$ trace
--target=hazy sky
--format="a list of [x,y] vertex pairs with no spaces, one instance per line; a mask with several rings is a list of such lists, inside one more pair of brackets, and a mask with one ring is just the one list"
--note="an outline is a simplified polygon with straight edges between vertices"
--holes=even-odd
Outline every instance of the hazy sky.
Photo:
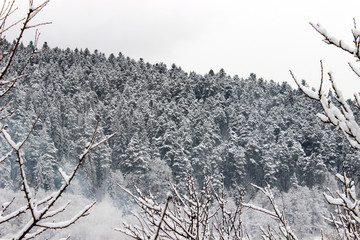
[[[38,21],[53,21],[52,25],[41,28],[41,41],[47,41],[50,47],[89,49],[92,51],[96,49],[107,54],[121,52],[125,55],[135,59],[141,58],[151,63],[163,62],[170,66],[173,62],[187,71],[195,71],[201,74],[207,73],[211,68],[216,72],[223,67],[226,73],[246,78],[252,72],[265,79],[281,82],[286,81],[294,86],[288,70],[292,69],[299,79],[304,79],[311,85],[317,87],[320,79],[320,59],[324,61],[325,70],[333,72],[344,92],[350,97],[350,93],[360,89],[360,79],[356,79],[347,65],[347,61],[353,61],[352,57],[322,42],[319,34],[309,25],[309,21],[322,24],[330,33],[351,43],[352,39],[351,30],[353,26],[353,17],[359,17],[360,0],[352,0],[337,1],[331,0],[246,0],[96,0],[52,0],[39,16]],[[16,0],[25,10],[28,6],[28,0]],[[27,41],[33,36],[27,36]]]

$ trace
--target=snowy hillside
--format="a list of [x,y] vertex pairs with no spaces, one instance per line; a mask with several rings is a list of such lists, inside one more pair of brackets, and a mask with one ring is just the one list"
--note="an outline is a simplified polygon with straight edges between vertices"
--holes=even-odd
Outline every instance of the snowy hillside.
[[[122,55],[106,57],[97,51],[91,53],[87,50],[49,48],[46,43],[39,54],[35,55],[26,71],[27,77],[21,81],[8,97],[14,103],[15,115],[7,120],[7,125],[16,127],[19,134],[26,133],[34,118],[40,113],[40,120],[26,147],[26,158],[29,169],[33,169],[30,181],[46,189],[53,189],[60,181],[57,169],[61,166],[64,170],[71,165],[69,161],[82,152],[81,147],[92,133],[96,120],[100,119],[100,136],[116,133],[115,137],[95,151],[85,163],[81,176],[84,181],[82,192],[86,195],[102,197],[105,193],[115,196],[118,192],[117,179],[142,186],[146,183],[151,183],[150,190],[160,192],[166,185],[166,180],[171,179],[180,184],[187,174],[192,173],[198,181],[202,180],[204,171],[213,174],[220,182],[223,175],[226,188],[231,188],[236,184],[246,184],[251,182],[263,187],[266,182],[284,191],[298,185],[311,187],[323,185],[328,173],[338,172],[342,167],[341,159],[356,159],[342,136],[323,124],[313,115],[320,110],[298,90],[293,90],[285,83],[281,85],[258,78],[253,74],[246,79],[228,76],[223,69],[216,73],[212,70],[206,75],[185,72],[175,65],[168,67],[163,64],[152,64],[133,60]],[[9,163],[0,165],[0,173],[11,172],[10,177],[0,178],[0,187],[17,185],[15,169]],[[31,49],[30,45],[21,47],[16,60],[20,70],[23,56]],[[358,168],[350,168],[354,177]]]

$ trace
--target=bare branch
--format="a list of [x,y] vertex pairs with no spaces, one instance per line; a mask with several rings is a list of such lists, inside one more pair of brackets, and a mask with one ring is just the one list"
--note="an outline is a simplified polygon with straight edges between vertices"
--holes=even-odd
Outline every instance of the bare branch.
[[349,54],[356,56],[358,59],[360,56],[358,53],[356,48],[352,48],[342,41],[334,37],[329,34],[328,33],[325,28],[324,28],[319,24],[315,24],[310,22],[310,25],[320,34],[324,37],[323,41],[328,44],[331,45],[333,45],[341,49],[346,52],[351,53]]
[[323,85],[324,81],[324,76],[323,65],[322,60],[320,60],[321,72],[321,79],[320,86],[318,91],[318,95],[321,99]]
[[[0,158],[1,163],[15,153],[19,169],[22,188],[26,201],[26,205],[6,215],[5,212],[14,200],[4,204],[0,214],[0,224],[7,222],[24,213],[29,213],[31,217],[28,221],[11,239],[32,239],[49,229],[62,229],[76,223],[79,219],[88,215],[91,208],[95,202],[87,206],[81,211],[76,214],[69,220],[55,223],[53,218],[66,210],[70,202],[60,207],[55,208],[55,204],[63,194],[74,178],[84,160],[91,150],[110,139],[113,135],[106,137],[98,142],[96,142],[97,138],[98,120],[93,134],[87,147],[77,160],[77,163],[70,175],[66,175],[65,172],[61,172],[64,182],[59,190],[55,191],[45,198],[38,200],[36,194],[33,194],[27,180],[25,168],[25,160],[22,155],[22,147],[27,142],[35,127],[39,118],[39,115],[25,137],[21,142],[15,142],[9,134],[6,126],[1,126],[0,132],[11,149],[4,157]],[[13,76],[14,59],[21,42],[24,32],[29,29],[49,24],[51,22],[33,23],[33,20],[37,15],[50,1],[46,0],[37,7],[33,6],[33,0],[29,0],[29,10],[25,17],[12,23],[8,24],[9,16],[17,10],[14,6],[15,0],[9,2],[5,0],[0,8],[0,43],[5,40],[5,32],[17,25],[22,24],[20,31],[13,45],[6,49],[5,48],[0,51],[0,62],[3,67],[0,72],[0,99],[9,93],[20,79],[24,77],[23,72],[36,52],[36,48],[39,37],[39,33],[35,31],[35,45],[24,64],[23,68],[17,71],[17,75]],[[12,113],[6,114],[4,110],[8,108],[8,105],[0,106],[0,119],[4,119]]]
[[48,229],[63,229],[68,227],[74,224],[81,218],[87,216],[89,210],[94,206],[96,202],[94,202],[87,206],[81,211],[72,218],[69,220],[61,222],[55,222],[37,223],[35,226]]
[[26,29],[37,28],[37,27],[47,25],[52,24],[52,22],[43,22],[45,23],[41,23],[33,25],[27,26]]
[[306,96],[310,98],[318,101],[320,100],[320,96],[319,93],[317,93],[313,91],[305,86],[302,86],[298,80],[296,78],[292,71],[290,69],[290,73],[293,79],[299,88]]
[[[267,187],[263,188],[260,187],[253,184],[251,185],[256,188],[262,192],[268,199],[272,207],[272,211],[250,204],[245,204],[244,202],[243,206],[248,207],[252,209],[266,214],[270,216],[279,222],[279,226],[280,232],[282,236],[289,240],[296,240],[298,239],[295,234],[292,230],[285,218],[285,214],[279,210],[279,209],[272,192],[269,185]],[[269,226],[269,235],[268,236],[272,235],[272,230]],[[271,240],[272,238],[267,237]]]
[[18,209],[11,213],[4,216],[0,216],[0,224],[2,224],[9,221],[10,220],[26,212],[28,208],[27,207],[27,206],[19,208]]
[[[65,182],[59,190],[51,195],[40,201],[38,201],[33,197],[29,187],[27,183],[24,167],[23,160],[20,151],[21,147],[28,138],[29,134],[24,141],[19,144],[15,144],[3,129],[3,133],[9,144],[10,145],[15,145],[14,150],[17,155],[18,159],[17,161],[19,165],[23,188],[24,193],[28,204],[25,210],[29,209],[32,217],[27,224],[13,239],[21,239],[25,237],[32,236],[31,234],[29,235],[31,229],[38,227],[46,229],[60,229],[65,228],[73,224],[78,220],[83,217],[87,215],[89,210],[95,203],[95,202],[86,207],[83,211],[80,212],[71,219],[67,221],[55,223],[53,222],[49,222],[43,223],[43,220],[48,219],[52,217],[57,215],[65,210],[68,204],[65,205],[55,210],[50,210],[62,195],[64,191],[68,188],[75,176],[79,168],[89,151],[100,144],[95,143],[97,133],[98,121],[96,127],[96,128],[86,150],[80,157],[78,160],[78,164],[75,167],[73,171]],[[37,208],[41,205],[45,206],[41,209]],[[103,143],[106,141],[102,140],[99,142]],[[112,136],[105,138],[108,140]],[[39,233],[43,232],[39,230]]]
[[212,185],[212,177],[206,177],[203,186],[200,190],[196,190],[194,179],[189,175],[186,182],[186,192],[181,195],[172,183],[170,184],[172,193],[168,195],[165,205],[159,203],[151,194],[147,197],[142,194],[136,189],[137,195],[122,187],[121,188],[130,195],[143,210],[143,215],[135,215],[141,226],[130,226],[124,223],[124,229],[115,229],[131,237],[139,239],[230,239],[242,239],[242,233],[241,222],[240,218],[242,203],[239,203],[235,210],[226,208],[225,194],[216,192]]
[[324,218],[334,225],[338,234],[341,238],[354,239],[360,239],[360,216],[359,201],[356,197],[354,182],[352,181],[343,173],[343,175],[337,174],[336,176],[341,183],[343,188],[342,192],[337,192],[336,196],[330,192],[331,196],[324,193],[325,200],[331,205],[335,206],[337,210],[336,212],[337,216],[336,217],[332,214],[329,216],[332,218]]
[[164,220],[165,215],[169,204],[169,200],[170,201],[172,197],[170,194],[167,198],[167,200],[163,211],[162,212],[160,221],[158,225],[158,227],[156,231],[156,233],[153,239],[156,240],[158,238],[161,227],[161,225]]

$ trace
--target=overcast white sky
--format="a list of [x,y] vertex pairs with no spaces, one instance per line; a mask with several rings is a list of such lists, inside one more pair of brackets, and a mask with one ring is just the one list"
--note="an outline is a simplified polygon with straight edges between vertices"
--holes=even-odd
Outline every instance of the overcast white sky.
[[[309,21],[322,24],[330,33],[351,43],[352,39],[350,30],[353,26],[353,17],[359,17],[360,1],[356,0],[270,0],[103,0],[52,0],[39,16],[38,21],[53,21],[52,25],[41,28],[41,41],[47,41],[50,47],[89,49],[92,51],[96,49],[107,54],[121,52],[125,55],[135,59],[141,58],[151,63],[163,62],[170,66],[173,62],[187,71],[195,71],[201,74],[207,73],[211,68],[216,72],[223,67],[228,74],[246,78],[252,72],[265,79],[281,82],[286,81],[294,86],[288,70],[292,69],[299,79],[305,79],[311,86],[317,86],[320,79],[320,58],[324,61],[325,71],[332,71],[348,97],[356,90],[360,90],[360,79],[356,79],[347,66],[347,61],[352,61],[352,57],[322,42],[318,33],[309,26]],[[17,0],[26,11],[28,0]],[[33,36],[27,36],[27,41]]]

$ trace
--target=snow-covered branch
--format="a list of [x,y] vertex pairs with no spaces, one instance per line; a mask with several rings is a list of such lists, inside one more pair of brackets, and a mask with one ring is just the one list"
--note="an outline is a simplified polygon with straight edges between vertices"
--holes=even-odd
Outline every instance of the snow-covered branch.
[[[293,73],[290,71],[292,77],[300,89],[306,96],[319,102],[322,108],[323,112],[316,115],[325,123],[330,123],[340,129],[352,147],[360,151],[360,127],[350,106],[337,85],[333,75],[330,71],[328,74],[328,78],[331,85],[331,92],[326,94],[322,91],[323,79],[323,67],[321,61],[321,83],[318,91],[314,91],[307,87],[300,84]],[[324,193],[324,197],[329,204],[336,207],[335,214],[330,214],[330,217],[324,218],[334,225],[338,235],[342,239],[360,239],[360,216],[359,201],[356,196],[354,182],[349,179],[344,172],[343,175],[337,174],[336,176],[341,183],[342,187],[342,191],[338,191],[334,194],[330,192],[330,194]],[[315,30],[324,37],[323,41],[328,44],[335,46],[346,52],[351,54],[355,58],[356,62],[360,62],[360,32],[357,28],[355,18],[354,21],[354,28],[351,30],[353,38],[353,46],[347,44],[343,41],[329,34],[327,30],[319,24],[310,23]],[[348,64],[357,77],[360,77],[360,71],[359,67],[352,63]],[[358,92],[354,94],[357,107],[360,108],[360,96]]]
[[[271,190],[269,185],[264,188],[262,188],[253,184],[252,186],[256,188],[264,194],[268,199],[271,205],[272,209],[273,210],[268,210],[266,209],[252,204],[244,203],[243,206],[263,213],[270,216],[274,219],[278,221],[279,224],[278,229],[279,227],[279,232],[278,232],[273,229],[269,227],[267,231],[266,232],[263,228],[262,230],[264,234],[265,239],[276,239],[283,240],[281,239],[292,240],[296,240],[298,239],[293,231],[289,225],[285,217],[285,212],[280,210],[275,200],[275,198]],[[275,232],[278,237],[277,236],[276,238],[274,234]]]
[[[321,81],[319,91],[314,91],[308,87],[301,84],[291,70],[290,73],[300,90],[308,97],[319,102],[323,110],[323,112],[316,115],[325,123],[330,123],[340,129],[343,133],[352,147],[356,149],[360,149],[360,128],[355,118],[354,113],[337,85],[333,75],[330,71],[328,74],[328,78],[331,85],[331,89],[335,96],[330,93],[325,95],[322,88],[323,84],[323,66],[321,61]],[[352,30],[354,37],[354,43],[355,47],[351,48],[346,45],[340,40],[338,40],[327,33],[327,31],[320,25],[311,24],[320,34],[324,36],[324,40],[326,43],[334,45],[349,53],[353,54],[357,61],[360,61],[359,48],[359,35],[355,25],[355,29]],[[348,64],[357,76],[360,76],[360,71],[354,64],[350,63]],[[355,97],[358,106],[360,106],[360,99],[358,94],[356,92]]]
[[[27,221],[15,234],[11,239],[33,239],[49,229],[60,229],[65,228],[77,222],[79,219],[88,215],[91,208],[95,202],[85,207],[71,218],[67,220],[59,222],[55,217],[66,211],[71,201],[57,208],[56,204],[73,180],[80,167],[91,150],[109,140],[113,135],[108,136],[97,142],[97,136],[99,121],[97,123],[93,134],[83,153],[79,157],[72,171],[68,175],[62,168],[58,169],[64,181],[60,188],[42,199],[38,199],[33,187],[28,183],[26,164],[26,160],[23,156],[23,147],[31,135],[37,123],[39,115],[23,140],[19,141],[15,140],[13,133],[6,125],[0,125],[0,134],[3,138],[9,147],[8,153],[4,156],[0,156],[0,163],[14,156],[20,174],[21,188],[26,204],[15,210],[9,211],[9,207],[14,202],[15,198],[10,201],[3,203],[0,212],[0,224],[5,223],[21,215],[26,215]],[[0,10],[0,43],[2,47],[0,51],[0,63],[1,67],[0,74],[0,100],[11,91],[19,80],[25,77],[23,73],[26,67],[35,53],[39,36],[36,30],[34,45],[28,56],[22,62],[22,67],[16,66],[14,60],[22,39],[24,33],[29,29],[48,24],[48,22],[37,23],[33,24],[32,21],[43,9],[49,2],[49,0],[44,0],[39,6],[34,6],[33,0],[29,0],[29,9],[25,17],[12,23],[9,23],[9,18],[17,9],[15,6],[15,0],[5,0]],[[13,44],[6,44],[5,33],[18,24],[22,25],[19,33]],[[4,105],[0,107],[0,120],[3,120],[12,114],[6,101],[0,101]]]
[[[13,150],[17,158],[17,162],[19,166],[22,184],[22,188],[27,204],[27,205],[7,215],[3,216],[3,211],[0,217],[0,223],[5,222],[23,213],[30,212],[31,218],[25,226],[18,232],[14,238],[15,239],[29,238],[34,233],[30,233],[30,230],[41,228],[35,231],[39,234],[48,229],[58,229],[65,228],[75,223],[79,219],[87,215],[89,210],[95,203],[95,202],[86,207],[72,218],[66,221],[55,223],[52,220],[44,223],[44,220],[49,219],[49,220],[66,210],[70,202],[58,208],[54,209],[55,204],[59,199],[71,183],[75,176],[80,166],[89,152],[101,143],[105,142],[104,140],[96,141],[98,122],[92,136],[87,149],[80,157],[77,164],[69,176],[60,168],[60,173],[64,180],[64,182],[60,189],[41,200],[36,199],[36,197],[32,192],[27,180],[25,171],[24,160],[21,153],[21,148],[26,140],[28,139],[29,133],[23,142],[15,143],[8,132],[4,128],[2,131],[4,137],[9,145]],[[106,137],[105,140],[110,139],[113,135]]]
[[9,221],[10,220],[17,217],[22,214],[26,213],[27,209],[27,206],[26,206],[19,208],[16,210],[12,212],[5,215],[4,214],[6,210],[7,209],[3,209],[1,212],[0,217],[0,224],[2,224]]
[[[322,26],[318,23],[319,24],[315,24],[311,22],[310,21],[310,25],[320,34],[324,37],[323,41],[328,44],[333,45],[357,57],[359,57],[359,53],[357,47],[358,46],[352,47],[343,41],[344,40],[339,39],[332,35],[328,33],[328,31]],[[353,29],[352,31],[355,38],[356,35],[356,39],[359,37],[357,29]]]
[[330,192],[330,195],[325,193],[324,192],[324,196],[327,202],[331,205],[336,206],[336,216],[332,215],[331,214],[331,218],[324,218],[336,227],[338,235],[343,239],[360,239],[360,212],[359,199],[357,199],[354,182],[350,179],[343,172],[343,175],[337,174],[336,177],[340,182],[342,186],[342,192],[338,191],[334,194]]
[[214,189],[211,177],[206,177],[203,186],[200,190],[196,189],[194,180],[190,175],[186,181],[186,192],[180,194],[177,188],[170,182],[170,192],[167,196],[165,203],[159,203],[153,195],[145,196],[136,188],[137,195],[124,188],[122,189],[129,194],[141,208],[143,212],[139,215],[134,213],[139,222],[140,226],[131,226],[125,223],[123,227],[115,230],[137,239],[242,239],[243,235],[240,218],[242,206],[242,197],[243,191],[241,191],[239,201],[235,209],[228,209],[224,191],[219,192]]
[[[92,208],[95,204],[95,202],[94,202],[87,206],[70,219],[66,221],[56,222],[43,222],[45,223],[40,222],[36,224],[36,226],[41,228],[48,229],[61,229],[66,228],[75,223],[81,218],[87,215],[91,207]],[[58,214],[59,212],[60,211],[55,211],[54,215]],[[66,207],[62,208],[63,209],[67,208]]]
[[[38,38],[37,31],[35,37],[35,45],[32,52],[29,56],[27,61],[24,66],[22,71],[19,72],[17,76],[13,77],[9,76],[10,69],[13,67],[13,63],[15,55],[20,44],[25,31],[31,28],[30,24],[33,18],[47,5],[50,0],[45,1],[33,10],[30,8],[26,16],[26,17],[19,19],[21,20],[16,21],[8,26],[8,22],[9,17],[18,9],[14,7],[15,0],[9,2],[4,0],[3,5],[0,11],[0,42],[4,41],[5,36],[4,35],[6,31],[12,28],[18,24],[22,23],[22,26],[13,46],[6,50],[2,48],[0,55],[0,61],[3,67],[0,73],[0,97],[2,97],[8,93],[15,85],[18,80],[24,77],[22,74],[23,71],[28,64],[30,60],[36,52],[36,46]],[[40,23],[36,26],[40,26],[49,23]]]
[[6,160],[6,159],[10,157],[13,152],[11,149],[6,155],[0,158],[0,163]]

